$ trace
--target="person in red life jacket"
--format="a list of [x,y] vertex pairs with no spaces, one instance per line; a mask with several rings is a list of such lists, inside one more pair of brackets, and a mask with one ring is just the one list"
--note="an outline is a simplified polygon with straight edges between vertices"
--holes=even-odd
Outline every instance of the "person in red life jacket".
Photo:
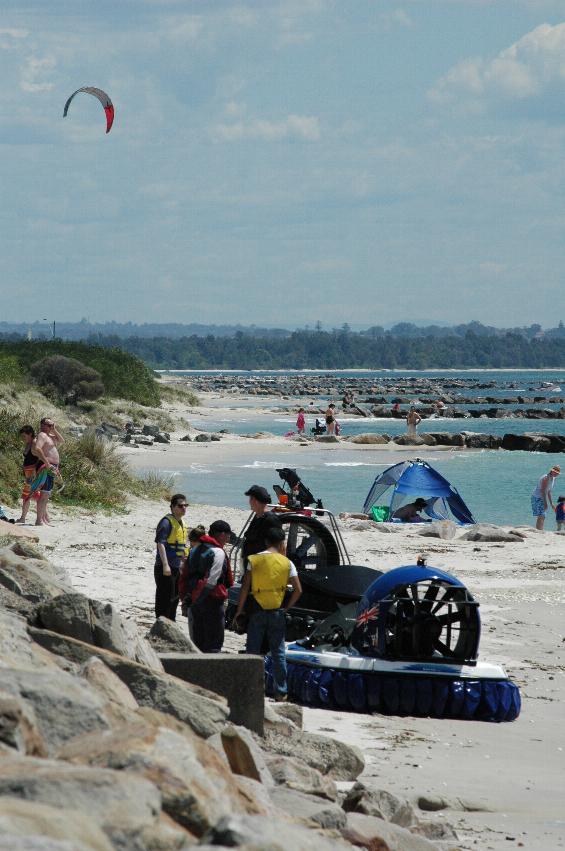
[[[294,605],[301,595],[302,589],[295,565],[285,556],[285,534],[281,527],[271,527],[265,534],[266,549],[249,557],[247,569],[243,580],[235,618],[236,623],[243,612],[249,593],[253,597],[247,632],[246,652],[250,654],[262,655],[263,640],[267,640],[273,663],[273,677],[275,685],[274,699],[278,702],[287,700],[287,676],[285,654],[286,611]],[[288,584],[293,587],[289,599],[285,600]]]
[[189,601],[192,618],[192,637],[194,642],[202,652],[215,653],[222,651],[224,637],[225,617],[224,604],[228,595],[228,589],[233,585],[233,576],[229,560],[224,548],[231,538],[231,529],[228,523],[220,519],[211,524],[208,534],[200,537],[198,546],[191,549],[181,581],[180,592],[182,598]]
[[157,527],[155,538],[157,549],[154,570],[154,577],[156,585],[155,598],[155,617],[164,616],[174,621],[179,600],[178,589],[178,581],[180,570],[186,558],[187,552],[187,528],[184,523],[184,518],[188,504],[184,494],[175,494],[170,502],[171,512],[161,519]]

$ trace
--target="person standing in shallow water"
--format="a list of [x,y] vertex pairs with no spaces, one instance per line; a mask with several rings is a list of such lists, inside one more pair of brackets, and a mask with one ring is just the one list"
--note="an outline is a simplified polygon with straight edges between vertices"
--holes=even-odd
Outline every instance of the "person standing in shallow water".
[[154,577],[156,586],[155,597],[155,617],[164,616],[174,621],[179,600],[178,587],[179,574],[187,555],[187,528],[184,523],[184,519],[188,505],[185,495],[179,493],[172,497],[170,505],[171,512],[161,519],[157,527],[155,538],[157,549],[154,570]]
[[305,421],[304,408],[299,408],[296,424],[297,430],[299,434],[304,434],[305,428]]
[[411,406],[410,410],[407,416],[407,433],[409,437],[415,437],[417,433],[417,427],[421,421],[421,417],[416,410],[415,406]]
[[551,492],[553,488],[555,481],[561,470],[559,465],[554,465],[547,474],[541,477],[531,496],[532,515],[536,518],[535,527],[540,531],[544,529],[544,525],[546,513],[549,505],[555,511],[555,506],[553,502]]

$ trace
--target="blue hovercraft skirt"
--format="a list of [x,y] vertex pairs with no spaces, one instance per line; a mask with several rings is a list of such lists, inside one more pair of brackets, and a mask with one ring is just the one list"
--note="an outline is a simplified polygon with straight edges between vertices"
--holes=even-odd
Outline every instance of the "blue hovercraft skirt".
[[[499,679],[490,675],[486,678],[466,676],[433,675],[428,665],[426,674],[411,673],[406,670],[393,671],[390,664],[387,670],[341,670],[324,665],[316,666],[314,659],[307,664],[289,660],[287,653],[287,677],[289,697],[299,703],[317,707],[369,713],[497,722],[516,720],[520,712],[521,702],[518,686],[502,675]],[[266,692],[273,695],[272,661],[269,654],[265,659]]]

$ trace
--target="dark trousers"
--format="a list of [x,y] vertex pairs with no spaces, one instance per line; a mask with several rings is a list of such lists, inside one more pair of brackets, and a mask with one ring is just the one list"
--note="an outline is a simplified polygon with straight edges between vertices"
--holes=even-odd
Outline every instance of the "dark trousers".
[[156,564],[154,568],[154,576],[156,585],[155,596],[155,614],[156,618],[163,616],[174,621],[176,618],[176,612],[179,600],[178,591],[178,583],[179,571],[173,571],[171,576],[164,576],[162,566]]
[[197,602],[191,606],[192,620],[192,633],[193,641],[202,652],[208,653],[221,652],[224,640],[225,614],[223,602],[213,599],[207,598],[201,602]]

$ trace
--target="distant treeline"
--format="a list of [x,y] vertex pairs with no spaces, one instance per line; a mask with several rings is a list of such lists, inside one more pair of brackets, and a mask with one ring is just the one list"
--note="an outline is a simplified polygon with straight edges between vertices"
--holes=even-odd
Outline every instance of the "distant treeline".
[[106,396],[134,401],[143,405],[160,405],[159,389],[153,372],[135,354],[124,351],[123,347],[92,345],[80,342],[70,342],[57,339],[48,341],[28,341],[20,339],[0,341],[0,381],[15,383],[31,381],[31,367],[42,360],[57,355],[75,359],[97,371],[102,379]]
[[530,340],[520,334],[507,333],[503,336],[481,336],[469,330],[463,337],[396,337],[389,333],[380,337],[341,330],[332,332],[316,331],[295,331],[288,338],[252,337],[237,332],[234,337],[200,336],[194,335],[178,339],[169,339],[165,337],[116,339],[109,338],[108,344],[119,346],[134,354],[156,369],[195,369],[218,368],[232,369],[289,368],[295,369],[386,368],[422,369],[441,368],[522,368],[565,367],[565,336]]
[[[80,340],[107,345],[109,339],[116,341],[132,338],[156,338],[179,339],[195,336],[233,337],[238,333],[250,337],[287,339],[294,333],[289,328],[267,328],[254,325],[216,325],[200,323],[149,323],[115,322],[93,323],[84,319],[79,322],[57,322],[55,327],[45,321],[28,323],[0,322],[0,338],[29,336],[33,339],[50,338],[54,336],[59,339],[76,341]],[[371,337],[463,337],[470,331],[479,336],[504,336],[508,333],[516,334],[527,339],[565,339],[565,327],[562,321],[554,328],[543,329],[540,324],[503,329],[473,321],[452,326],[431,324],[423,326],[408,322],[400,322],[387,329],[380,325],[373,325],[363,330],[356,329],[359,334]],[[335,333],[352,330],[346,322],[340,329],[327,329],[319,321],[296,331],[310,331]]]

